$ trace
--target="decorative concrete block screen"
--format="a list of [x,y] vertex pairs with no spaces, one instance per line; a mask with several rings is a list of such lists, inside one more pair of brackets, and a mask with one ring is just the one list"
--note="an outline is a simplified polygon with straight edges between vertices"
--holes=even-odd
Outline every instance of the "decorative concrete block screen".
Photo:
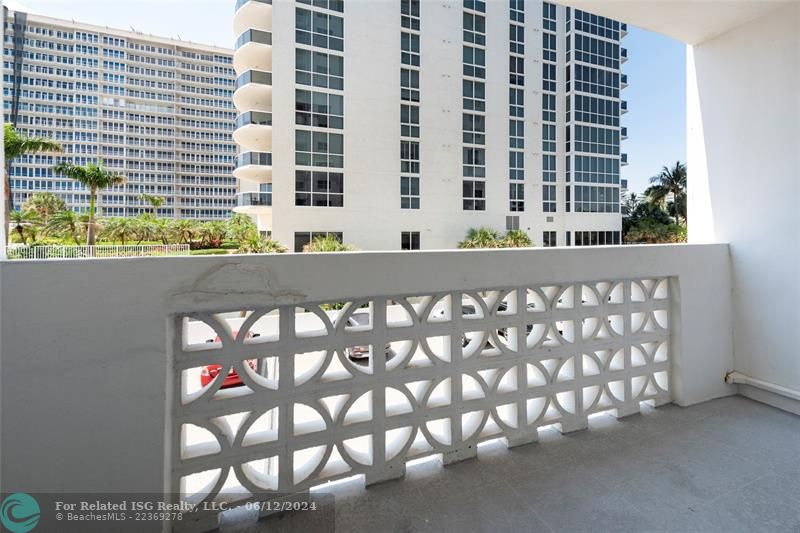
[[269,497],[273,493],[289,494],[338,478],[364,474],[368,484],[403,475],[408,459],[442,453],[446,463],[473,456],[479,442],[504,436],[512,446],[536,440],[538,427],[556,424],[563,432],[586,428],[589,414],[614,409],[620,417],[637,412],[642,401],[669,402],[670,315],[669,278],[606,281],[415,295],[384,296],[348,302],[317,302],[212,314],[182,314],[175,318],[172,484],[187,502]]

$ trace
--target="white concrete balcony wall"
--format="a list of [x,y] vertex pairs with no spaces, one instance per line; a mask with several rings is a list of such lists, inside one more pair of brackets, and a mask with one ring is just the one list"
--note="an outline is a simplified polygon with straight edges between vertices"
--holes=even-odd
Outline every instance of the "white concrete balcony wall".
[[[800,234],[797,229],[798,170],[800,166],[800,101],[797,90],[800,79],[800,2],[777,0],[750,1],[642,2],[625,1],[563,0],[562,3],[665,34],[687,43],[687,140],[689,241],[694,243],[729,242],[732,262],[735,371],[765,383],[765,388],[800,400],[800,357],[796,354],[800,336]],[[800,414],[800,404],[775,397],[773,403]]]
[[542,249],[525,250],[308,254],[264,256],[76,260],[12,261],[1,264],[2,307],[0,347],[4,363],[0,375],[3,405],[2,484],[20,491],[161,491],[167,487],[170,466],[168,398],[173,394],[170,324],[177,313],[257,308],[315,301],[341,301],[400,294],[424,294],[484,288],[665,277],[673,279],[672,303],[671,388],[675,402],[686,405],[735,392],[722,381],[732,364],[729,258],[727,245],[663,245],[655,246]]

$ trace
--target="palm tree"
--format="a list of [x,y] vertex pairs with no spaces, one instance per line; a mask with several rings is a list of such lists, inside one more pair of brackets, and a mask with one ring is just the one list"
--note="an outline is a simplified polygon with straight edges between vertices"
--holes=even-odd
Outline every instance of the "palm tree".
[[173,235],[172,227],[169,219],[157,217],[152,219],[151,226],[153,236],[156,240],[160,240],[162,244],[166,245],[170,243]]
[[13,225],[14,223],[14,229],[18,234],[23,245],[27,245],[27,240],[26,229],[27,229],[35,225],[39,220],[37,214],[33,211],[21,210],[23,211],[13,211],[10,215],[10,220]]
[[479,228],[471,228],[468,232],[464,241],[461,241],[458,245],[459,248],[496,248],[500,247],[500,236],[497,231],[486,227]]
[[50,139],[39,137],[30,137],[17,131],[15,127],[7,122],[4,126],[5,183],[5,206],[4,235],[8,237],[9,222],[11,213],[15,210],[13,204],[13,196],[11,193],[11,167],[13,160],[23,155],[44,152],[62,152],[62,148],[60,144]]
[[533,243],[527,233],[521,230],[508,230],[506,234],[500,242],[500,247],[507,248],[521,248],[532,247]]
[[236,251],[237,254],[253,254],[276,253],[284,253],[288,250],[281,243],[270,238],[265,238],[255,235],[240,243],[239,247]]
[[324,237],[319,236],[313,239],[313,241],[303,247],[303,252],[335,252],[352,251],[355,249],[352,246],[344,244],[337,239],[335,235],[329,234]]
[[241,244],[258,238],[258,230],[257,226],[249,216],[237,213],[228,221],[228,238],[231,240]]
[[153,209],[153,214],[157,214],[157,209],[161,207],[165,203],[165,198],[163,197],[147,194],[141,194],[140,199],[150,204]]
[[81,226],[87,222],[88,218],[77,213],[71,210],[65,210],[54,214],[50,219],[48,224],[44,228],[45,233],[52,234],[68,235],[72,238],[76,245],[80,245],[80,232]]
[[51,216],[58,212],[66,210],[67,208],[66,204],[62,198],[52,193],[45,192],[35,193],[25,201],[22,207],[22,211],[34,211],[38,216],[43,224],[47,225]]
[[134,219],[127,217],[115,217],[117,218],[108,219],[102,233],[105,237],[113,241],[119,240],[123,246],[127,241],[136,235],[136,227]]
[[635,193],[631,192],[632,193],[627,193],[624,197],[624,201],[622,205],[622,212],[623,216],[629,216],[634,213],[639,203],[639,199]]
[[196,236],[199,232],[199,225],[195,220],[189,219],[175,219],[171,221],[171,230],[174,236],[176,236],[179,244],[191,244]]
[[200,231],[203,246],[209,248],[219,248],[224,240],[227,233],[227,227],[225,222],[221,221],[212,221],[201,224]]
[[99,164],[89,163],[85,166],[81,166],[70,163],[61,163],[53,167],[55,171],[79,182],[90,189],[90,204],[87,237],[87,244],[91,246],[95,244],[96,240],[95,210],[97,199],[98,191],[115,185],[119,185],[125,182],[125,177],[115,173],[106,168],[102,163]]
[[682,216],[685,223],[686,219],[686,204],[687,176],[686,165],[678,160],[672,168],[664,166],[659,174],[650,178],[651,185],[645,192],[650,202],[661,205],[665,205],[668,195],[672,195],[675,208],[675,218],[678,223]]

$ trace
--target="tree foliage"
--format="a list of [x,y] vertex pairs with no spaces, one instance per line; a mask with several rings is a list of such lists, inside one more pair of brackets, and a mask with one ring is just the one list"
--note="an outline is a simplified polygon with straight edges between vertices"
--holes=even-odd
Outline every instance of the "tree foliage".
[[517,248],[532,247],[534,245],[527,233],[521,230],[509,230],[503,236],[499,232],[491,228],[485,227],[471,228],[468,232],[464,240],[459,243],[458,247],[464,249],[506,248]]

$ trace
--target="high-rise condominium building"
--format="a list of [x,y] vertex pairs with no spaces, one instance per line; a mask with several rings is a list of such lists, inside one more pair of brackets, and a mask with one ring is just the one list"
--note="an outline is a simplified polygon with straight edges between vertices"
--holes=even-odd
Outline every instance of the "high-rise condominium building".
[[233,22],[238,39],[233,63],[238,76],[234,101],[239,113],[234,139],[240,146],[236,172],[243,197],[237,210],[257,215],[260,227],[297,250],[316,235],[333,234],[361,249],[429,249],[453,247],[473,227],[524,230],[538,246],[620,243],[620,166],[627,161],[619,146],[626,133],[619,120],[627,107],[620,94],[627,81],[620,69],[628,54],[620,44],[627,27],[616,21],[540,1],[424,0],[393,0],[377,2],[330,0],[238,0]]
[[53,172],[52,165],[64,160],[80,164],[102,161],[106,166],[127,177],[127,183],[102,192],[100,207],[104,216],[133,216],[151,208],[141,197],[142,193],[161,197],[165,200],[158,213],[165,216],[204,219],[227,219],[235,203],[236,181],[232,174],[236,148],[231,138],[236,114],[231,100],[235,81],[230,50],[46,17],[7,11],[5,15],[4,64],[4,118],[26,134],[50,137],[61,143],[65,151],[62,155],[37,154],[15,160],[11,169],[13,198],[17,208],[34,192],[48,191],[61,195],[74,210],[88,209],[88,191],[80,185]]

